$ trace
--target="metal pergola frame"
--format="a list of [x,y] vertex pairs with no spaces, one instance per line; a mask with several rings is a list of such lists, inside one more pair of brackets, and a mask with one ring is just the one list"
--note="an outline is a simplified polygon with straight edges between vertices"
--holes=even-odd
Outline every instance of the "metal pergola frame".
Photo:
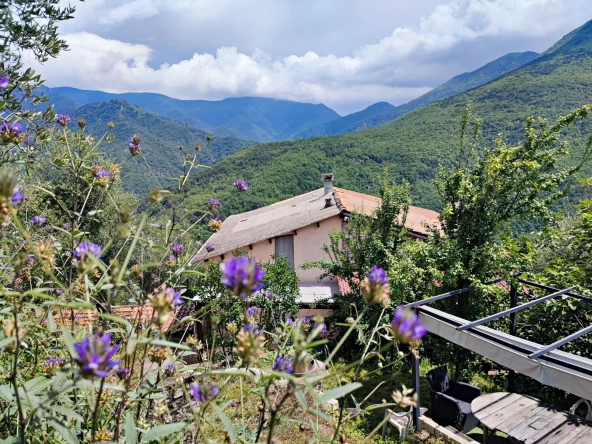
[[[505,316],[510,314],[510,336],[516,336],[516,313],[540,303],[565,295],[587,302],[592,304],[592,298],[574,292],[575,286],[564,289],[560,289],[526,280],[519,277],[521,273],[510,276],[517,282],[529,287],[534,287],[553,292],[546,295],[517,306],[518,293],[515,285],[511,284],[509,293],[510,299],[510,308],[480,319],[455,326],[457,331],[474,331],[475,327]],[[539,358],[545,359],[545,355],[573,340],[592,332],[592,325],[580,330],[540,349],[525,355],[532,360]],[[417,405],[414,409],[413,419],[416,431],[419,431],[420,401],[419,357],[412,354],[412,370],[413,386],[417,395]],[[407,304],[406,307],[420,309],[418,308],[433,302],[469,292],[475,289],[473,286],[456,290]],[[508,376],[508,392],[515,392],[515,371],[510,368]],[[485,283],[485,285],[491,285],[508,280],[510,278],[499,278]],[[550,361],[556,361],[556,359],[546,358]]]

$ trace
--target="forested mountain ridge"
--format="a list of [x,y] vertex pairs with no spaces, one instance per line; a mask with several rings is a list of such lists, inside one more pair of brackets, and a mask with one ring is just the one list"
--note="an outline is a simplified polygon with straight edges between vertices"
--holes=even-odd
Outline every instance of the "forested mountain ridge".
[[[407,180],[410,184],[414,204],[438,210],[439,201],[432,183],[440,164],[450,164],[458,149],[461,115],[468,102],[472,102],[474,115],[480,117],[483,122],[479,148],[489,145],[496,136],[501,134],[504,139],[514,143],[522,139],[525,120],[529,116],[555,119],[584,104],[592,102],[592,21],[566,36],[543,54],[529,63],[491,82],[458,95],[426,105],[384,126],[356,133],[258,145],[240,151],[218,162],[209,170],[201,172],[191,180],[190,186],[182,197],[188,205],[197,204],[214,195],[224,203],[221,209],[223,215],[252,209],[320,187],[320,174],[327,172],[335,172],[337,186],[363,192],[376,193],[374,180],[386,167],[394,180]],[[577,124],[569,132],[571,155],[567,163],[577,162],[592,128],[590,121]],[[231,191],[233,176],[239,176],[250,183],[249,192],[239,196]],[[581,174],[591,175],[590,165],[586,165]]]
[[377,112],[376,106],[386,102],[380,102],[369,107],[365,110],[342,117],[333,121],[303,129],[292,135],[292,139],[304,138],[316,136],[336,135],[359,131],[385,124],[398,118],[403,115],[432,102],[456,95],[487,83],[530,62],[539,55],[535,52],[528,51],[520,53],[509,53],[481,67],[474,71],[461,74],[454,77],[448,81],[417,98],[403,105],[386,107]]
[[[198,153],[198,162],[205,164],[210,164],[217,160],[253,143],[230,136],[212,136],[207,150],[207,133],[180,122],[172,121],[147,112],[143,109],[121,100],[112,100],[107,102],[93,103],[81,107],[72,112],[72,126],[78,118],[85,118],[87,125],[85,131],[94,136],[100,137],[106,133],[112,134],[114,138],[111,143],[104,143],[99,147],[106,157],[122,165],[121,175],[123,188],[143,194],[151,188],[169,186],[173,183],[172,179],[182,174],[183,156],[188,153],[193,156],[197,144],[202,148]],[[140,156],[130,158],[127,141],[133,134],[140,134],[142,139],[141,150],[147,162]],[[108,125],[109,121],[114,124],[112,130]],[[182,146],[183,150],[178,149]]]
[[[122,100],[142,108],[149,112],[171,120],[179,121],[212,134],[221,135],[232,135],[239,138],[263,142],[287,139],[291,134],[305,127],[330,121],[341,116],[323,104],[314,104],[255,97],[228,98],[220,101],[196,100],[181,100],[154,93],[126,93],[118,94],[99,91],[80,90],[68,87],[47,88],[55,100],[63,101],[68,100],[81,106],[93,103],[114,100]],[[61,113],[60,106],[56,105],[56,111]]]

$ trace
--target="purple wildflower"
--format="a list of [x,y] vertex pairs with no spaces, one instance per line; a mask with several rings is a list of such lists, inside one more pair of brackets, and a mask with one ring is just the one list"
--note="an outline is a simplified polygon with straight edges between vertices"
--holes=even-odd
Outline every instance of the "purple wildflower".
[[22,141],[24,137],[22,127],[19,123],[2,122],[0,126],[0,139],[5,142],[10,143],[15,142],[13,143],[18,143]]
[[167,287],[163,284],[152,294],[148,295],[149,305],[153,307],[157,315],[155,318],[155,323],[161,325],[167,322],[173,314],[176,307],[183,304],[180,292],[173,289],[174,288]]
[[216,249],[215,244],[211,243],[206,243],[204,246],[205,250],[208,252],[212,252]]
[[120,380],[124,380],[125,379],[129,376],[130,372],[130,371],[128,368],[124,367],[119,367],[115,372],[117,376]]
[[365,278],[360,287],[367,303],[370,305],[388,302],[389,289],[388,280],[384,269],[373,265],[370,273]]
[[0,76],[0,89],[4,89],[7,88],[9,82],[9,78],[8,75],[3,75],[5,76]]
[[208,204],[208,209],[211,211],[213,211],[219,207],[219,202],[213,197],[209,199]]
[[22,194],[19,189],[18,187],[14,187],[12,193],[11,198],[10,196],[10,201],[12,205],[16,205],[22,202],[23,198]]
[[230,406],[234,408],[235,406],[236,408],[237,404],[233,399],[230,403]]
[[182,255],[184,251],[184,247],[182,244],[178,243],[174,244],[173,245],[171,248],[172,253],[177,257],[178,257]]
[[257,291],[262,288],[263,284],[262,279],[266,273],[256,263],[254,259],[250,259],[245,255],[236,258],[235,256],[231,258],[226,262],[219,265],[223,275],[221,281],[224,286],[231,292],[237,296],[244,298],[248,297],[252,293]]
[[62,223],[62,227],[64,230],[68,230],[70,229],[70,225],[68,223],[64,223],[63,225]]
[[30,222],[31,224],[32,225],[37,228],[42,228],[45,223],[46,223],[46,218],[43,216],[37,215],[33,217]]
[[26,263],[29,267],[30,266],[34,265],[35,261],[35,257],[32,255],[27,255]]
[[73,260],[72,262],[75,267],[81,267],[90,261],[90,255],[94,256],[97,260],[101,254],[102,247],[98,245],[91,243],[83,242],[78,244],[72,252]]
[[23,289],[23,279],[20,277],[16,277],[13,282],[13,288],[18,291],[22,291]]
[[285,323],[286,327],[290,327],[295,328],[297,325],[297,321],[293,320],[291,317],[287,317],[285,321]]
[[249,307],[245,312],[245,316],[248,317],[252,317],[256,314],[261,310],[259,307],[253,306],[254,307]]
[[77,356],[74,356],[74,360],[77,362],[81,369],[81,375],[85,378],[90,378],[94,377],[105,378],[108,372],[118,365],[122,361],[111,359],[118,350],[118,345],[111,346],[111,334],[107,333],[101,336],[97,332],[92,336],[88,336],[82,341],[73,345]]
[[412,308],[407,308],[402,305],[398,306],[392,321],[391,322],[391,326],[395,338],[398,342],[405,343],[412,341],[416,341],[422,338],[427,331],[426,327],[420,324],[419,318]]
[[109,180],[109,173],[107,170],[103,169],[100,169],[94,173],[95,177],[96,178],[98,182],[108,182]]
[[371,283],[379,285],[385,285],[388,281],[388,280],[386,276],[385,270],[375,265],[373,265],[370,273],[366,276],[369,280]]
[[243,180],[237,179],[234,184],[235,188],[240,192],[244,192],[247,191],[248,187],[249,187],[247,182]]
[[174,375],[176,371],[176,365],[172,363],[168,363],[165,367],[164,371],[164,375],[165,377],[169,377]]
[[315,321],[314,328],[315,329],[320,326],[320,330],[319,335],[322,336],[327,334],[327,327],[325,323],[316,323]]
[[292,361],[291,359],[287,357],[277,356],[277,357],[272,367],[272,370],[280,372],[289,374],[293,372]]
[[128,141],[128,145],[130,153],[133,156],[137,156],[140,152],[140,145],[141,139],[140,135],[133,135]]
[[205,383],[201,385],[193,384],[190,388],[195,401],[199,403],[205,404],[205,403],[213,400],[217,396],[219,392],[219,387],[215,384]]
[[65,365],[67,361],[64,358],[60,357],[55,357],[53,358],[49,358],[44,361],[43,367],[44,371],[48,372],[49,371],[54,371],[60,368]]
[[245,333],[253,333],[254,336],[258,336],[263,335],[263,334],[262,330],[258,328],[255,324],[250,323],[248,324],[242,324],[242,329],[243,329]]
[[69,124],[70,120],[71,120],[69,116],[61,114],[58,114],[56,118],[57,123],[63,127]]

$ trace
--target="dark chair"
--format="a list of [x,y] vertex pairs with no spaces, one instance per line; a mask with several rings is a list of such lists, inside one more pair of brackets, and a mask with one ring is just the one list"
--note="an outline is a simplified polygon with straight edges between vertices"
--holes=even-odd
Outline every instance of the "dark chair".
[[481,389],[466,383],[458,382],[449,380],[447,368],[445,365],[429,371],[426,376],[431,387],[431,413],[432,419],[442,426],[447,426],[451,425],[460,431],[467,432],[478,426],[478,421],[471,412],[471,401],[482,394]]

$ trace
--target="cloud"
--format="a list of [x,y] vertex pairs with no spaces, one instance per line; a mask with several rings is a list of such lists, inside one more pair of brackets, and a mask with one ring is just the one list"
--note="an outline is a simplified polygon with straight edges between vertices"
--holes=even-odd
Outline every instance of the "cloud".
[[[115,92],[138,91],[158,92],[181,99],[220,99],[231,96],[260,96],[326,104],[343,113],[351,112],[382,100],[397,104],[410,100],[460,72],[475,68],[503,54],[504,48],[495,48],[496,39],[513,40],[517,50],[525,50],[519,42],[533,42],[558,33],[563,34],[582,24],[581,13],[592,13],[592,4],[586,0],[460,0],[452,0],[437,6],[415,26],[398,27],[388,36],[339,56],[308,51],[300,55],[275,56],[256,47],[250,55],[240,51],[236,46],[222,46],[211,52],[196,52],[191,56],[177,62],[151,66],[156,52],[151,44],[132,43],[106,38],[92,32],[73,32],[64,35],[71,49],[57,58],[38,68],[50,86],[64,85]],[[157,0],[135,0],[110,9],[99,18],[106,23],[125,23],[162,14],[164,9],[175,8],[179,14],[191,1],[165,2]],[[217,15],[229,3],[225,1],[204,0],[200,2],[206,14]],[[483,54],[484,45],[490,52]]]

